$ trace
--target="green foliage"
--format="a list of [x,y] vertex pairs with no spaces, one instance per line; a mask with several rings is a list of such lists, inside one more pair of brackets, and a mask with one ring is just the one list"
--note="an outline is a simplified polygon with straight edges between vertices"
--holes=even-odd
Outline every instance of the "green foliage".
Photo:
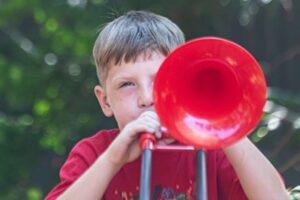
[[[300,134],[296,121],[299,117],[299,70],[299,54],[297,47],[299,43],[299,3],[294,0],[290,11],[279,1],[229,0],[209,1],[175,0],[157,1],[128,1],[80,0],[76,1],[68,0],[64,1],[58,0],[49,1],[35,0],[1,0],[0,5],[0,153],[0,198],[9,200],[20,199],[38,200],[42,198],[58,180],[58,170],[71,148],[79,139],[93,134],[100,128],[109,128],[114,126],[114,121],[104,118],[93,94],[93,87],[98,83],[91,54],[93,45],[99,26],[120,13],[132,9],[146,9],[165,15],[177,23],[186,33],[187,39],[207,35],[221,36],[237,42],[249,49],[262,64],[270,87],[269,99],[273,106],[266,114],[259,127],[250,137],[272,160],[282,172],[288,186],[296,184],[295,177],[299,176],[299,160],[287,160],[299,152]],[[278,110],[286,109],[287,114],[278,116]],[[287,134],[288,138],[283,146],[280,142]],[[274,129],[276,118],[279,125]],[[283,165],[294,161],[289,165]]]
[[300,198],[300,186],[298,186],[289,190],[289,199],[292,200],[299,200]]

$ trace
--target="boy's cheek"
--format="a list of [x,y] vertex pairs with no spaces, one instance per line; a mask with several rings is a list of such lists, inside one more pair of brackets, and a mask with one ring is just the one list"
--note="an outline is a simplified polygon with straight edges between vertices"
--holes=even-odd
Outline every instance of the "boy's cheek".
[[130,98],[134,97],[134,96],[136,93],[136,91],[134,87],[128,87],[124,88],[120,89],[120,90],[119,92],[121,97],[126,98]]
[[130,87],[126,88],[121,88],[112,92],[111,98],[116,100],[119,101],[125,101],[131,99],[129,98],[134,98],[136,92],[133,87]]

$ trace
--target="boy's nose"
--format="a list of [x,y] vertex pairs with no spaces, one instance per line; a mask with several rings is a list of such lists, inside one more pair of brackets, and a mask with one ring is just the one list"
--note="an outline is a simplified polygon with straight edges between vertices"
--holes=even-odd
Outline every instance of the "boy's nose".
[[152,87],[149,87],[145,88],[141,90],[139,95],[138,102],[139,107],[148,107],[153,106],[152,89]]

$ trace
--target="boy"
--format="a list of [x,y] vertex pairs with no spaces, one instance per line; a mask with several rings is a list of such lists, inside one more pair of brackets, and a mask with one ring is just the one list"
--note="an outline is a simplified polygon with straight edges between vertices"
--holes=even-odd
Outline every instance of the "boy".
[[[141,164],[139,142],[139,133],[144,132],[153,133],[161,143],[168,144],[175,141],[161,139],[159,119],[154,110],[152,99],[152,83],[155,75],[165,57],[176,47],[184,42],[184,36],[180,29],[168,19],[152,13],[141,11],[131,11],[107,24],[99,35],[95,43],[93,53],[97,68],[97,72],[101,85],[95,87],[95,94],[103,112],[107,117],[114,116],[120,129],[104,130],[99,132],[93,136],[80,141],[72,150],[67,160],[60,171],[61,181],[48,195],[45,199],[79,199],[83,200],[108,199],[138,199],[140,170]],[[245,199],[264,199],[281,200],[288,199],[284,186],[277,172],[270,163],[246,137],[237,143],[223,149],[207,152],[207,166],[208,196],[209,200],[226,199],[240,200]],[[152,161],[152,188],[151,199],[195,199],[195,152],[158,152],[154,151]]]

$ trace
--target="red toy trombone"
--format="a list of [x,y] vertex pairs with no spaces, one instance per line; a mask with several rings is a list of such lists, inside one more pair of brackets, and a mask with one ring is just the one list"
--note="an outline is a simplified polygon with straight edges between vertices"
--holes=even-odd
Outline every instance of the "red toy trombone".
[[263,108],[266,101],[266,82],[262,71],[259,65],[252,55],[242,47],[235,43],[225,39],[213,37],[203,37],[188,42],[178,47],[166,57],[157,74],[154,81],[153,96],[154,106],[160,120],[162,126],[166,133],[183,144],[182,146],[166,145],[159,145],[151,134],[143,133],[140,139],[140,145],[143,151],[142,158],[142,164],[140,186],[140,199],[145,200],[150,200],[151,186],[150,180],[151,174],[151,167],[152,151],[197,151],[196,155],[197,173],[197,200],[207,200],[206,160],[205,153],[206,150],[222,148],[235,142],[248,135],[257,125],[263,113]]

